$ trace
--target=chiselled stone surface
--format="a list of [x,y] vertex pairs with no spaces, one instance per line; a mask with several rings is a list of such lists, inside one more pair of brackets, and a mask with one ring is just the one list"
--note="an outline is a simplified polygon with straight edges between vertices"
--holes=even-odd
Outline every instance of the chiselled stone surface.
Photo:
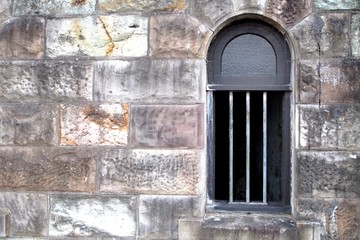
[[315,0],[315,7],[322,10],[337,10],[356,9],[360,9],[360,2],[357,0],[344,0],[338,1],[340,0]]
[[39,14],[44,15],[52,15],[75,14],[90,14],[95,12],[95,0],[57,0],[47,1],[29,0],[25,1],[19,0],[14,0],[14,14],[19,15]]
[[171,15],[155,15],[150,18],[150,55],[154,57],[178,58],[182,57],[195,58],[200,58],[206,56],[206,42],[210,35],[210,31],[203,25],[195,19],[183,14],[175,14]]
[[360,57],[360,18],[360,13],[352,15],[351,28],[351,43],[352,55],[358,57]]
[[136,200],[134,197],[122,196],[99,196],[77,195],[52,195],[50,198],[50,212],[49,235],[56,237],[63,237],[67,236],[72,237],[104,237],[108,236],[119,237],[135,237],[136,227]]
[[36,145],[40,144],[45,145],[57,143],[56,132],[56,119],[57,115],[56,106],[52,105],[29,103],[25,104],[4,104],[0,105],[0,145],[8,145],[12,144],[25,145]]
[[324,105],[320,107],[316,105],[310,105],[308,106],[301,106],[299,113],[300,115],[300,145],[302,148],[313,149],[347,149],[349,150],[354,149],[359,149],[360,143],[360,114],[359,116],[360,106],[338,105]]
[[13,18],[9,19],[0,26],[0,59],[18,58],[25,59],[38,59],[43,57],[44,53],[44,37],[45,31],[44,20],[40,18],[34,17],[24,17],[22,18]]
[[194,213],[198,212],[201,208],[199,200],[193,197],[173,196],[140,196],[139,215],[139,239],[177,239],[178,235],[178,224],[179,218],[190,217],[194,217]]
[[95,96],[97,100],[106,101],[130,101],[139,100],[148,102],[167,101],[195,102],[200,100],[201,92],[200,87],[205,80],[205,62],[201,60],[192,60],[156,60],[150,61],[146,60],[132,61],[113,61],[99,62],[96,67],[95,84]]
[[0,100],[43,100],[47,99],[62,100],[68,99],[83,100],[92,100],[92,88],[93,68],[91,64],[84,62],[55,62],[49,61],[41,63],[22,61],[12,63],[6,62],[0,64]]
[[312,1],[310,0],[285,0],[287,1],[279,0],[269,0],[267,3],[266,10],[266,14],[277,17],[287,25],[292,25],[299,21],[305,17],[311,12],[312,8],[311,9]]
[[348,14],[344,13],[324,13],[322,14],[314,13],[291,29],[299,45],[301,57],[311,58],[330,57],[341,57],[348,56],[349,52],[349,40],[348,36],[349,30],[349,23]]
[[233,12],[233,2],[230,0],[211,0],[213,1],[205,0],[197,0],[195,1],[188,1],[189,3],[189,12],[198,19],[199,19],[200,22],[205,23],[209,26],[213,26],[219,19]]
[[123,146],[127,144],[128,128],[128,123],[129,113],[127,104],[106,104],[98,106],[90,105],[81,106],[67,105],[62,105],[60,110],[61,118],[61,145],[84,145],[103,144],[110,145],[114,144]]
[[198,187],[198,178],[199,174],[198,165],[199,157],[197,152],[185,150],[135,150],[131,151],[119,150],[110,150],[101,154],[101,162],[100,169],[101,173],[100,180],[100,191],[128,193],[155,194],[196,194]]
[[299,82],[298,80],[299,88],[299,99],[301,103],[319,103],[320,93],[320,86],[321,88],[319,76],[320,72],[320,62],[317,60],[301,60],[298,66],[299,71]]
[[112,15],[94,17],[90,16],[82,18],[56,19],[49,20],[47,23],[47,53],[49,57],[72,56],[90,56],[94,57],[101,56],[121,56],[134,57],[145,56],[147,53],[147,35],[148,21],[146,17],[129,15],[126,16]]
[[202,126],[203,118],[202,110],[202,105],[132,105],[131,138],[131,145],[135,147],[158,147],[177,148],[182,147],[195,148],[203,146]]
[[337,199],[327,199],[321,198],[317,199],[305,198],[298,199],[297,210],[300,217],[304,219],[316,220],[320,222],[321,225],[327,227],[320,234],[323,238],[320,239],[358,239],[358,236],[360,236],[360,229],[358,225],[360,221],[360,201],[353,199],[343,199],[345,200]]
[[7,0],[0,0],[0,26],[5,20],[5,19],[9,17],[11,12],[11,1]]
[[186,0],[152,0],[148,1],[138,0],[125,1],[121,0],[99,0],[99,9],[104,12],[120,12],[124,13],[135,12],[139,11],[142,12],[175,12],[184,11],[187,6]]
[[10,236],[20,237],[23,236],[30,236],[37,237],[46,236],[47,232],[47,195],[45,194],[19,193],[11,192],[0,192],[0,206],[9,210],[11,219]]
[[233,0],[233,1],[235,5],[235,9],[255,9],[263,10],[265,6],[266,0]]
[[95,191],[95,170],[96,166],[95,159],[95,151],[90,149],[56,148],[39,147],[35,148],[25,147],[27,148],[16,148],[4,147],[0,149],[0,189],[6,189],[10,190],[21,189],[31,191]]
[[360,195],[360,180],[358,171],[360,168],[360,152],[336,152],[332,151],[330,152],[298,152],[297,161],[299,165],[298,169],[299,183],[299,192],[301,197],[325,197],[329,198],[338,197],[351,197],[358,198]]

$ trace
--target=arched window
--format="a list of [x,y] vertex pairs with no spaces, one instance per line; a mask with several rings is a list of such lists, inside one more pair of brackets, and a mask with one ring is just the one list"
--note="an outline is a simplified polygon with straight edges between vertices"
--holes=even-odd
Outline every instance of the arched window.
[[243,209],[247,210],[266,209],[284,210],[289,209],[290,201],[290,98],[291,90],[290,73],[291,65],[289,48],[282,34],[270,25],[257,21],[240,21],[227,26],[217,34],[210,46],[207,59],[208,85],[208,114],[207,118],[208,128],[207,144],[208,148],[208,196],[214,203],[214,208],[229,209]]

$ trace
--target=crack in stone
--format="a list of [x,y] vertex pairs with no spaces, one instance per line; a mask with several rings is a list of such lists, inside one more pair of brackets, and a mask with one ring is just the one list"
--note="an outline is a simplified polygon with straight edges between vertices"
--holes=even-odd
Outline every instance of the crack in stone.
[[110,55],[113,51],[115,47],[115,45],[111,36],[109,32],[106,27],[106,25],[102,18],[99,16],[98,18],[100,22],[101,23],[104,30],[110,41],[110,45],[106,50],[106,56]]

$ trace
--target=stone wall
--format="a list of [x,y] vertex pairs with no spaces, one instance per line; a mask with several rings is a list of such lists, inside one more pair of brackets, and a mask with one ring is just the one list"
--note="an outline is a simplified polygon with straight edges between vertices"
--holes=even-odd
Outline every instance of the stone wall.
[[[360,94],[360,2],[356,0],[156,0],[143,1],[101,0],[0,0],[0,237],[35,239],[232,239],[246,236],[253,239],[269,239],[263,223],[257,218],[239,215],[220,222],[209,213],[205,213],[206,191],[206,55],[211,39],[221,27],[240,16],[259,17],[281,29],[290,43],[293,61],[293,115],[292,204],[293,212],[290,217],[297,227],[295,237],[290,225],[272,217],[267,220],[277,226],[277,231],[272,231],[272,239],[358,239],[360,235]],[[255,233],[246,232],[250,227]]]

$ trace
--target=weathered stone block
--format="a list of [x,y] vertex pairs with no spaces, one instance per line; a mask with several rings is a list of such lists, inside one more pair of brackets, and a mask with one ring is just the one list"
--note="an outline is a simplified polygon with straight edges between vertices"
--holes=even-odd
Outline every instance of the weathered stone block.
[[293,35],[297,40],[300,50],[301,57],[311,58],[330,57],[344,57],[349,55],[349,39],[348,35],[349,31],[349,24],[348,14],[342,13],[325,13],[321,14],[315,13],[308,17],[291,29]]
[[351,29],[351,43],[352,55],[358,57],[360,57],[360,46],[359,41],[360,43],[360,14],[354,14],[353,16],[352,14]]
[[189,3],[189,12],[198,19],[199,19],[200,22],[205,23],[210,27],[214,25],[219,19],[233,12],[233,8],[234,8],[232,0],[215,0],[211,1],[207,0],[197,0],[193,1],[188,1]]
[[56,121],[57,113],[55,105],[37,104],[31,103],[23,104],[4,104],[0,105],[0,129],[3,130],[0,134],[0,145],[16,144],[23,145],[36,145],[40,144],[45,145],[57,143],[56,128]]
[[235,5],[235,9],[244,9],[248,8],[251,9],[256,9],[263,10],[265,6],[266,2],[266,0],[233,0],[233,1]]
[[1,192],[0,197],[0,206],[6,208],[10,211],[10,225],[10,236],[19,236],[17,237],[26,236],[30,236],[37,237],[46,236],[47,232],[47,221],[48,223],[47,214],[47,195],[45,194],[24,193],[6,192]]
[[322,10],[337,10],[356,9],[360,9],[360,2],[357,0],[341,0],[343,1],[335,0],[315,0],[315,7]]
[[16,148],[4,147],[0,149],[0,189],[7,189],[11,190],[20,189],[31,191],[85,191],[89,192],[95,190],[95,179],[96,157],[95,150],[87,149],[59,148],[46,148],[42,147],[34,148]]
[[100,196],[78,195],[52,195],[50,198],[50,212],[49,235],[56,237],[63,237],[67,236],[76,237],[104,237],[108,236],[119,237],[135,237],[136,229],[136,198],[127,196]]
[[39,14],[44,15],[53,15],[76,14],[90,14],[95,12],[95,0],[54,0],[45,2],[37,0],[29,0],[25,1],[19,0],[14,0],[14,14],[19,15]]
[[128,104],[105,104],[100,106],[88,105],[84,106],[62,105],[60,110],[61,118],[61,145],[91,145],[98,144],[113,145],[113,144],[125,146],[127,143],[129,119]]
[[210,31],[203,25],[195,19],[183,14],[175,14],[171,15],[158,15],[150,17],[150,55],[154,57],[177,58],[204,58],[206,54],[206,43],[210,35]]
[[279,0],[269,0],[267,3],[266,8],[265,15],[269,15],[273,16],[277,18],[287,25],[290,26],[300,21],[304,18],[309,14],[311,13],[312,9],[312,1],[310,0],[285,0],[287,1]]
[[201,148],[203,145],[203,105],[132,105],[131,140],[131,145],[135,147],[158,147],[177,148],[181,147],[194,148]]
[[128,152],[124,150],[110,150],[101,154],[101,162],[100,169],[101,173],[100,180],[100,191],[113,192],[119,192],[125,194],[129,193],[152,194],[195,194],[198,192],[199,172],[198,166],[199,162],[199,157],[197,152],[186,150],[136,150]]
[[140,11],[141,12],[177,12],[181,11],[181,12],[185,10],[187,6],[186,0],[158,0],[154,1],[154,0],[150,1],[136,0],[131,1],[115,0],[99,0],[99,9],[104,12],[119,12],[123,13],[136,12]]
[[200,207],[199,200],[193,197],[177,196],[140,196],[139,217],[139,239],[178,239],[178,222],[180,218],[187,217],[194,217],[194,212],[199,211]]
[[92,94],[93,68],[91,64],[84,62],[56,62],[48,61],[43,63],[29,62],[18,62],[10,63],[6,62],[0,64],[0,100],[42,100],[46,99],[63,100],[71,99],[80,100],[92,100]]
[[300,119],[300,145],[302,148],[313,149],[341,149],[354,150],[359,149],[360,143],[360,133],[359,124],[360,126],[359,106],[337,105],[324,105],[320,107],[315,105],[309,105],[307,106],[303,106],[299,109]]
[[9,210],[4,208],[0,208],[0,238],[7,237],[9,236],[10,228],[10,212]]
[[90,16],[82,18],[56,19],[49,20],[47,23],[47,53],[49,57],[74,56],[90,56],[94,57],[109,56],[117,56],[136,57],[145,56],[147,53],[147,44],[148,21],[146,17],[128,15],[126,16],[112,15],[94,17]]
[[348,197],[359,198],[360,194],[360,180],[358,170],[360,167],[360,152],[336,152],[332,151],[330,152],[299,152],[297,158],[298,163],[299,193],[301,197],[321,197],[325,198]]
[[8,18],[11,14],[11,1],[7,0],[0,0],[0,25],[2,25],[3,21]]
[[201,92],[200,86],[205,82],[205,62],[202,60],[192,60],[156,60],[150,61],[146,60],[132,61],[113,61],[99,62],[96,67],[95,84],[94,90],[96,100],[117,102],[122,101],[130,101],[139,100],[143,102],[171,101],[172,102],[196,102],[200,100]]
[[311,221],[297,221],[296,224],[297,231],[297,235],[296,239],[299,240],[307,240],[311,239],[314,240],[318,240],[325,239],[326,235],[326,233],[325,229],[319,222]]
[[319,103],[320,94],[321,86],[319,77],[320,71],[320,62],[317,60],[301,60],[298,66],[299,71],[299,82],[298,80],[299,88],[299,101],[302,103]]
[[0,26],[0,59],[18,58],[25,59],[41,59],[44,55],[44,38],[45,30],[44,21],[42,18],[32,17],[24,17],[20,18],[12,18],[8,20]]

